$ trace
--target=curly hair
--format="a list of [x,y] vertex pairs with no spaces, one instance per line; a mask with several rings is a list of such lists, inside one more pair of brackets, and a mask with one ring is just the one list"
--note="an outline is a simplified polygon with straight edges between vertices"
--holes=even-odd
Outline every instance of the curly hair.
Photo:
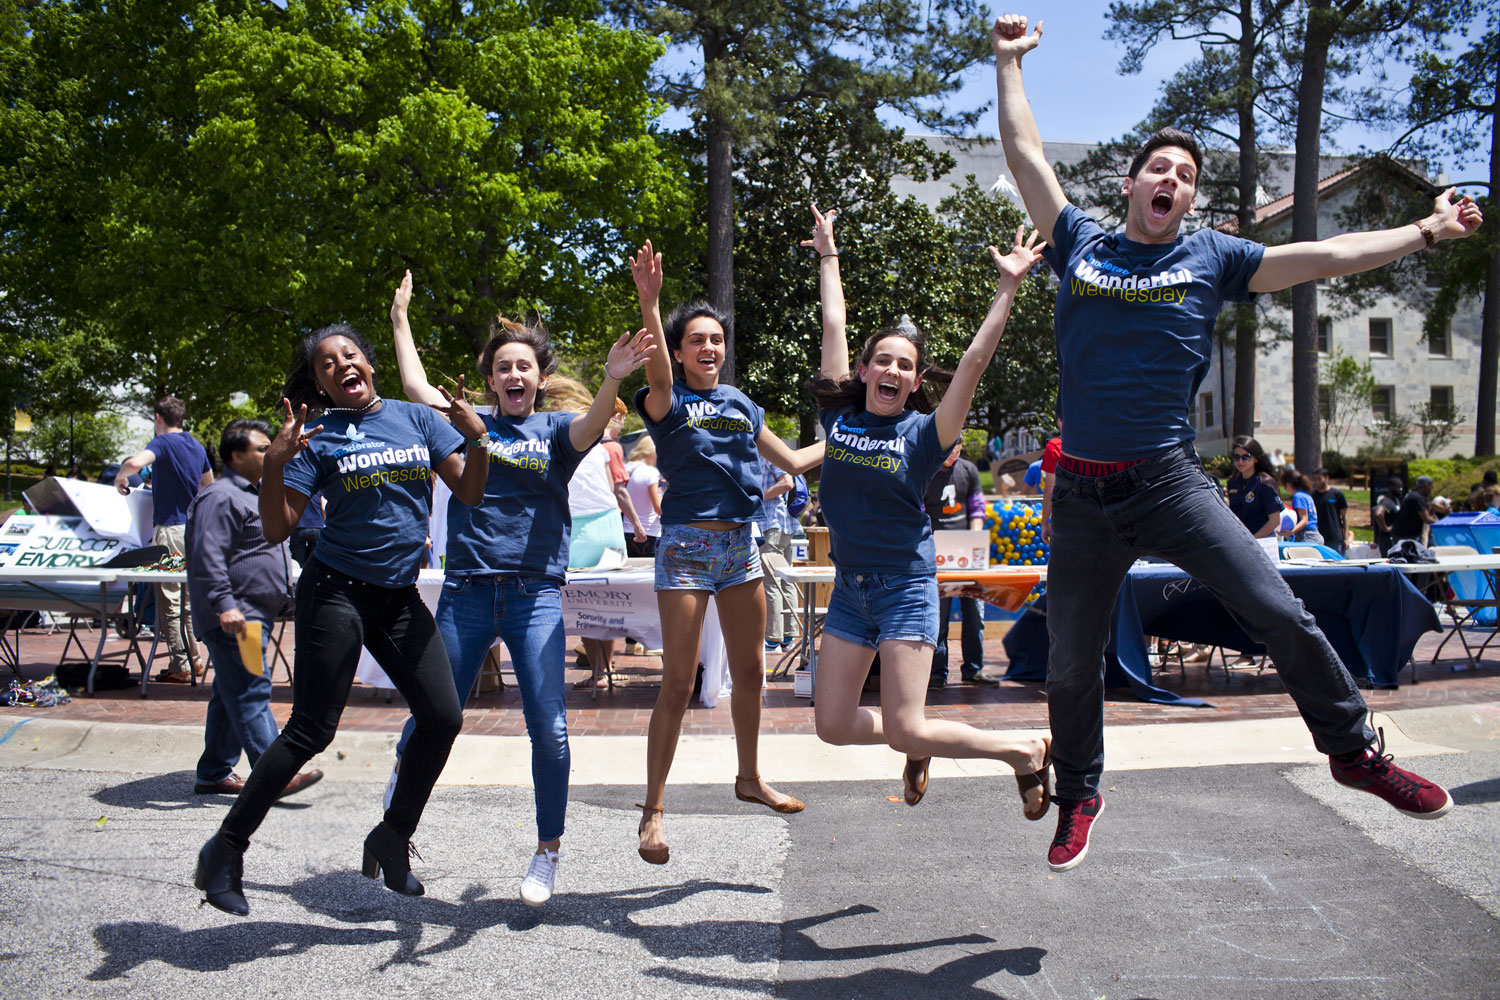
[[341,323],[323,327],[302,338],[295,349],[292,362],[281,394],[296,408],[307,405],[309,413],[321,412],[326,405],[326,398],[316,380],[312,367],[312,360],[320,343],[332,337],[341,336],[351,341],[367,360],[373,373],[376,367],[374,347],[352,325]]
[[892,337],[903,339],[912,344],[917,354],[917,372],[920,382],[907,398],[905,408],[924,413],[933,412],[942,394],[936,391],[938,385],[946,386],[952,379],[952,372],[932,364],[927,352],[925,335],[909,327],[896,327],[879,330],[865,341],[857,363],[848,375],[837,380],[821,374],[807,381],[806,386],[820,410],[833,410],[848,407],[858,410],[865,408],[866,384],[858,375],[858,367],[868,365],[881,341]]

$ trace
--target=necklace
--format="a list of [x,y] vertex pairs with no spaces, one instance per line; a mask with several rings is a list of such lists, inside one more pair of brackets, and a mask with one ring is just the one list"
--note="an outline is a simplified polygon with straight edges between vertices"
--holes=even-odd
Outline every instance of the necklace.
[[361,407],[341,407],[325,406],[323,409],[325,413],[348,413],[356,415],[364,413],[383,400],[377,395]]

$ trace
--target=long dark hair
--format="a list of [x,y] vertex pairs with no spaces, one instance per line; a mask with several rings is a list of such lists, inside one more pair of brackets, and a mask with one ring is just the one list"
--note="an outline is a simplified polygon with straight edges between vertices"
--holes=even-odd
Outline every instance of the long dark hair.
[[1278,486],[1275,470],[1261,445],[1252,437],[1248,435],[1238,435],[1232,441],[1231,455],[1234,448],[1240,448],[1253,456],[1255,477],[1275,488]]
[[865,340],[857,363],[849,374],[837,380],[821,374],[807,381],[806,387],[813,397],[818,409],[833,410],[849,407],[862,411],[866,398],[866,383],[858,376],[858,367],[869,364],[880,342],[891,337],[901,338],[912,344],[917,354],[917,373],[921,381],[906,399],[905,408],[925,413],[933,412],[941,396],[936,387],[951,382],[952,372],[933,365],[928,356],[925,336],[912,328],[898,327],[880,330]]
[[312,359],[319,345],[325,340],[335,336],[343,336],[352,342],[366,358],[373,372],[376,367],[374,348],[352,325],[341,323],[323,327],[304,337],[298,344],[281,394],[292,404],[293,409],[306,405],[310,413],[321,412],[326,405],[327,399],[322,393],[312,370]]
[[1284,468],[1281,473],[1282,484],[1296,491],[1307,492],[1310,496],[1314,491],[1313,486],[1308,476],[1297,470],[1289,468]]
[[[491,336],[477,360],[476,369],[484,381],[483,400],[493,406],[498,405],[498,398],[489,385],[495,355],[499,348],[509,343],[520,343],[529,346],[533,351],[543,380],[556,372],[558,364],[550,339],[550,334],[541,323],[526,324],[511,320],[503,316],[497,316],[491,328]],[[540,410],[545,399],[545,387],[538,387],[533,409]]]

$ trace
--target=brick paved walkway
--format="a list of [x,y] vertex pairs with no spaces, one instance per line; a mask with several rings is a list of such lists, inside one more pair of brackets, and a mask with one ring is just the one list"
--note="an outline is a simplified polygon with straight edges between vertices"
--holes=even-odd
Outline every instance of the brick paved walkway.
[[[1106,710],[1107,724],[1180,723],[1294,716],[1295,706],[1271,670],[1259,676],[1253,668],[1233,670],[1227,679],[1217,664],[1210,671],[1204,663],[1188,663],[1184,679],[1174,666],[1157,680],[1164,688],[1210,701],[1212,708],[1176,707],[1139,702],[1127,691],[1111,691]],[[202,724],[208,688],[152,683],[148,700],[140,700],[138,687],[75,698],[70,704],[49,709],[10,707],[1,712],[50,718],[194,726]],[[601,691],[595,700],[587,690],[568,690],[569,731],[573,736],[644,734],[658,688],[659,662],[656,658],[617,656],[616,667],[624,675],[613,692]],[[1435,667],[1428,663],[1441,636],[1430,632],[1416,648],[1419,684],[1411,684],[1405,671],[1399,690],[1365,692],[1370,706],[1379,711],[1500,701],[1500,673],[1493,664],[1477,672],[1451,670],[1462,658],[1448,656],[1451,644]],[[1007,683],[987,689],[951,684],[942,692],[929,693],[928,710],[933,717],[950,718],[993,729],[1042,728],[1047,724],[1046,696],[1041,683]],[[398,732],[407,717],[402,696],[357,684],[340,728],[372,732]],[[464,733],[487,735],[522,735],[525,731],[518,697],[510,687],[472,699],[465,713]],[[769,683],[764,697],[763,732],[813,734],[812,711],[806,699],[795,698],[789,681]],[[62,636],[31,630],[22,634],[22,671],[27,678],[43,677],[52,671],[62,650]],[[711,711],[694,702],[683,729],[689,734],[732,734],[727,698]],[[290,712],[290,689],[283,674],[278,674],[272,707],[280,724]],[[986,670],[998,676],[1005,671],[1005,656],[998,639],[986,643]],[[588,675],[570,664],[569,683]],[[111,639],[106,651],[124,649],[124,642]],[[879,704],[876,695],[866,695],[866,704]],[[293,640],[289,628],[285,648],[290,652]],[[951,663],[959,662],[956,643]]]

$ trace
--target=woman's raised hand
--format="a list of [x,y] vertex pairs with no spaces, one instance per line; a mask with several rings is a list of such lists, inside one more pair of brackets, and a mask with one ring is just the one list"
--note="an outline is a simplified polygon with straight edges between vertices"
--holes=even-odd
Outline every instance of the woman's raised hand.
[[646,363],[656,349],[655,340],[644,326],[633,335],[627,332],[620,337],[609,350],[605,366],[606,374],[617,381],[621,381],[631,373]]
[[395,291],[390,312],[390,316],[393,324],[404,320],[407,316],[413,288],[413,281],[409,268]]
[[821,258],[830,255],[838,255],[833,233],[833,223],[837,210],[829,210],[826,215],[820,212],[816,204],[810,206],[815,221],[811,239],[801,241],[800,246],[814,248]]
[[450,394],[442,385],[436,388],[446,402],[442,404],[428,404],[435,410],[449,420],[450,424],[469,440],[481,440],[487,436],[488,432],[482,420],[466,398],[464,391],[464,375],[459,375],[456,381],[456,391]]
[[1036,243],[1039,233],[1035,229],[1023,242],[1024,226],[1018,226],[1013,247],[1008,252],[1003,254],[994,245],[987,248],[1001,276],[1002,283],[1008,281],[1016,287],[1037,261],[1041,259],[1046,243]]
[[279,467],[307,448],[310,438],[318,434],[322,429],[320,425],[304,431],[304,425],[308,407],[302,404],[294,415],[289,399],[283,398],[283,406],[285,410],[285,419],[282,427],[278,432],[265,453],[265,461]]
[[654,252],[651,241],[647,240],[634,256],[629,259],[632,275],[641,300],[647,302],[655,302],[659,299],[663,282],[662,254]]

